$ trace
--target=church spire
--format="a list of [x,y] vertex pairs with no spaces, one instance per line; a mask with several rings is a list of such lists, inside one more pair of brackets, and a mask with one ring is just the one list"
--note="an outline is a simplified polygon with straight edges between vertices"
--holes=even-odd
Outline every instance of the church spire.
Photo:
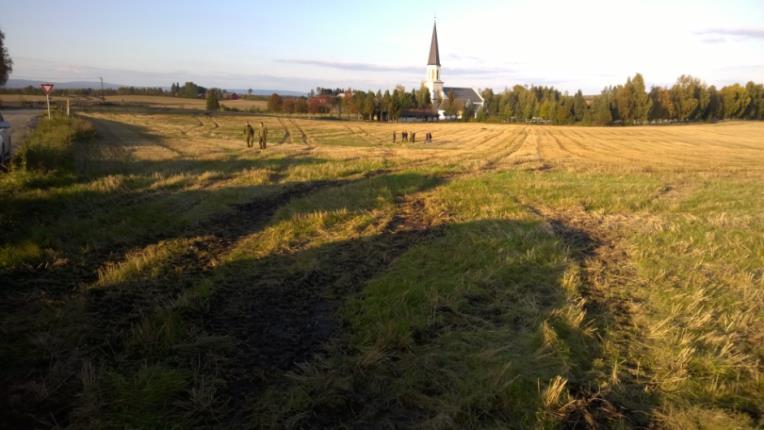
[[440,62],[439,53],[439,49],[438,44],[436,23],[434,23],[430,50],[429,54],[428,65],[434,65],[441,66]]

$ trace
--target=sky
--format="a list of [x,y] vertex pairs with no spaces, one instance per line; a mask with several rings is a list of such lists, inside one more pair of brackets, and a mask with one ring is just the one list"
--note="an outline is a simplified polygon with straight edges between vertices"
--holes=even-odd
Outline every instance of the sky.
[[550,85],[571,93],[581,88],[586,94],[598,93],[603,87],[624,82],[627,77],[641,72],[648,85],[670,85],[680,74],[690,74],[717,86],[746,81],[764,82],[764,0],[664,0],[660,1],[582,0],[365,1],[237,0],[225,1],[167,0],[0,0],[0,27],[15,67],[10,79],[46,80],[55,82],[103,80],[110,83],[140,86],[168,86],[173,82],[193,81],[203,86],[236,89],[254,88],[306,91],[317,86],[382,90],[400,85],[417,88],[424,79],[433,21],[437,19],[443,80],[447,86],[465,86],[498,90],[518,84]]

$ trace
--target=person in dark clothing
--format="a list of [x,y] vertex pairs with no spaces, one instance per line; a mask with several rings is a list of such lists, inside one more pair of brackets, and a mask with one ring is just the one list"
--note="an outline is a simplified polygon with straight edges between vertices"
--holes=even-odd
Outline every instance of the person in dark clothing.
[[258,131],[258,140],[260,149],[266,149],[267,145],[267,129],[262,121],[261,123],[260,121],[260,128]]
[[402,142],[408,142],[408,133],[404,131],[403,133],[402,131]]
[[413,132],[411,134],[411,142],[414,143],[416,142],[416,134],[417,133]]
[[252,126],[248,120],[244,131],[246,138],[247,148],[250,148],[254,146],[255,130]]
[[397,132],[395,131],[394,130],[392,138],[392,141],[395,145],[397,138]]

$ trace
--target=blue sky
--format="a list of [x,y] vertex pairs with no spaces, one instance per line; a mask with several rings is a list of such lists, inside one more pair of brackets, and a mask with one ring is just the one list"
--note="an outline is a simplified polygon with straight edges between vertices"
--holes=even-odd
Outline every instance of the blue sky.
[[433,17],[437,16],[445,84],[499,89],[517,84],[545,84],[572,92],[579,88],[595,94],[605,86],[623,82],[626,77],[640,71],[649,84],[670,84],[682,73],[692,74],[711,84],[722,85],[733,82],[764,81],[764,4],[763,0],[689,1],[612,1],[600,0],[558,1],[503,0],[387,2],[331,1],[222,1],[0,0],[0,28],[6,33],[6,44],[15,63],[12,78],[59,81],[96,80],[102,75],[105,81],[130,85],[169,86],[170,82],[192,80],[203,85],[230,88],[262,88],[306,91],[318,85],[370,89],[418,86],[424,77]]

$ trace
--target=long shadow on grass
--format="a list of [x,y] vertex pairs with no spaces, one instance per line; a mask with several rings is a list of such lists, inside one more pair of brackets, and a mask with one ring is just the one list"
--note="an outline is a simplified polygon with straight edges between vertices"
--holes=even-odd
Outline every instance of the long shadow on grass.
[[[38,419],[45,421],[53,417],[58,424],[66,423],[76,397],[83,387],[77,376],[85,362],[91,362],[113,369],[127,370],[150,358],[156,358],[156,345],[135,344],[130,339],[137,332],[149,336],[162,336],[166,328],[140,327],[139,323],[170,302],[206,274],[207,264],[240,238],[255,233],[265,227],[280,207],[318,192],[331,190],[340,195],[357,193],[359,189],[372,192],[387,190],[389,199],[439,184],[438,178],[413,174],[379,176],[384,172],[372,172],[366,177],[347,180],[309,182],[268,190],[261,198],[235,207],[233,212],[214,217],[198,225],[169,227],[150,236],[151,243],[163,239],[179,240],[188,239],[191,243],[157,274],[153,269],[151,279],[131,279],[100,289],[77,293],[78,281],[96,279],[95,269],[102,266],[103,260],[96,258],[82,274],[79,270],[53,269],[21,276],[17,273],[4,273],[12,290],[25,288],[39,298],[34,300],[23,300],[24,292],[8,291],[0,307],[5,310],[2,325],[6,347],[2,352],[5,365],[2,374],[4,390],[2,399],[9,417],[0,415],[0,423],[23,428]],[[347,209],[351,211],[372,210],[380,200],[371,198],[357,198]],[[41,303],[49,293],[57,289],[75,293],[70,297],[58,295],[55,303],[48,305]],[[195,200],[213,199],[218,191],[183,191],[176,194],[193,193]],[[29,387],[44,386],[47,393],[40,395]],[[197,239],[201,235],[212,239]],[[130,243],[141,243],[142,239]]]
[[431,228],[403,227],[371,237],[339,242],[294,254],[235,260],[219,268],[212,277],[215,289],[208,309],[200,318],[207,334],[232,338],[233,347],[210,354],[223,363],[219,376],[227,382],[221,396],[230,407],[226,425],[277,428],[287,426],[318,428],[394,428],[451,426],[461,428],[500,427],[523,428],[561,423],[572,428],[587,426],[587,419],[604,421],[615,417],[606,405],[582,404],[576,412],[563,391],[555,395],[550,387],[557,376],[581,386],[587,383],[599,353],[597,341],[578,318],[561,281],[573,257],[564,245],[533,222],[489,220]]
[[[618,265],[627,264],[627,256],[590,235],[586,231],[571,226],[561,219],[550,219],[549,221],[556,236],[562,239],[582,269],[581,285],[581,293],[587,301],[584,307],[587,313],[587,318],[598,333],[606,335],[615,328],[620,328],[622,335],[627,338],[616,340],[625,344],[635,341],[628,330],[636,326],[624,299],[608,298],[608,292],[601,291],[593,284],[595,276],[603,276],[601,272],[588,273],[590,264],[594,264],[602,271],[601,263],[611,266],[608,276],[617,279],[622,276]],[[602,406],[607,406],[607,413],[615,412],[624,416],[631,427],[646,428],[654,425],[650,411],[656,408],[660,401],[658,394],[643,380],[639,382],[639,376],[627,371],[618,375],[619,382],[603,390],[589,381],[572,381],[570,388],[579,400],[579,408],[572,411],[574,417],[585,422],[593,418],[601,418]],[[638,363],[618,363],[628,366],[639,367]],[[538,210],[530,208],[536,215],[543,216]],[[610,410],[612,405],[618,411]],[[649,366],[644,371],[649,372]],[[613,403],[609,405],[604,402]]]
[[[0,267],[0,282],[17,287],[30,281],[37,287],[64,287],[58,290],[65,293],[82,282],[92,282],[97,270],[105,261],[119,260],[128,250],[175,237],[193,229],[199,234],[207,219],[215,219],[215,212],[224,212],[235,201],[263,201],[259,206],[265,210],[282,199],[321,187],[348,184],[359,178],[337,180],[222,187],[214,190],[172,189],[151,189],[148,182],[137,190],[130,187],[113,187],[98,191],[89,189],[63,190],[59,192],[4,196],[3,210],[0,214],[0,245],[20,254],[30,248],[31,257],[18,256],[19,262],[10,261],[9,267]],[[239,224],[250,225],[251,217],[239,218]],[[0,291],[0,295],[15,292],[13,288]]]

